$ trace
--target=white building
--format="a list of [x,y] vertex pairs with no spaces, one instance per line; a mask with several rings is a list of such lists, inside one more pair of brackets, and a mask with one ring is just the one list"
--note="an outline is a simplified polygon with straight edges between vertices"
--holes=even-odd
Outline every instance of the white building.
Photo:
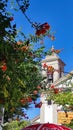
[[[52,54],[52,55],[45,56],[47,57],[41,61],[43,67],[44,63],[48,65],[48,66],[52,66],[54,69],[55,70],[52,76],[52,81],[51,79],[51,76],[49,75],[48,74],[48,79],[44,80],[47,81],[47,85],[46,86],[48,89],[49,85],[49,84],[53,83],[54,85],[59,87],[60,85],[61,87],[61,82],[63,81],[67,81],[73,72],[71,72],[71,74],[64,75],[64,68],[65,64],[55,52],[55,50]],[[49,102],[49,105],[48,102],[46,100],[46,96],[45,94],[41,94],[40,101],[41,99],[42,105],[40,109],[40,115],[36,116],[32,121],[32,123],[39,123],[37,122],[44,123],[48,123],[46,122],[52,123],[56,123],[56,125],[58,121],[57,116],[57,105],[55,104],[52,103],[54,102]],[[45,70],[43,70],[42,73],[42,75],[47,77],[47,74]],[[53,50],[55,49],[53,48],[52,48]]]

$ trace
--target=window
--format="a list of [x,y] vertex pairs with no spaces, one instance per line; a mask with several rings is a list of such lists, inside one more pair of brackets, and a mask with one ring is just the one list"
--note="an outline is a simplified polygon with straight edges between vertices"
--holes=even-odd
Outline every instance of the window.
[[53,73],[48,73],[47,75],[48,81],[49,83],[53,83]]

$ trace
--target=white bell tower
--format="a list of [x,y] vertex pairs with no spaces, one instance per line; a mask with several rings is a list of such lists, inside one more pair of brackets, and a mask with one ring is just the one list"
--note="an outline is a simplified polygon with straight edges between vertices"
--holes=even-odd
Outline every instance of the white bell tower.
[[[54,69],[53,78],[53,82],[57,81],[57,79],[58,81],[60,77],[61,78],[64,74],[64,68],[65,64],[56,53],[57,52],[54,52],[58,50],[55,50],[53,46],[52,46],[51,50],[53,50],[53,51],[51,55],[47,55],[45,59],[43,59],[41,63],[42,63],[42,67],[45,62],[48,66],[52,66]],[[46,74],[44,70],[42,72],[43,77],[44,76],[46,75]]]
[[[52,47],[51,49],[52,53],[51,55],[47,55],[46,58],[41,61],[42,67],[44,64],[44,63],[49,66],[51,66],[55,69],[54,70],[52,77],[52,82],[49,74],[48,76],[46,72],[43,68],[42,74],[44,78],[46,75],[46,77],[49,76],[48,79],[47,84],[49,84],[53,83],[54,85],[54,81],[55,82],[61,78],[64,74],[64,68],[65,64],[60,58],[57,53],[59,52],[59,50],[55,50],[53,46]],[[53,123],[57,123],[57,105],[52,103],[54,102],[53,101],[49,101],[49,104],[47,100],[46,102],[46,95],[42,93],[41,96],[42,105],[40,111],[40,122],[43,123],[48,123],[46,122]]]

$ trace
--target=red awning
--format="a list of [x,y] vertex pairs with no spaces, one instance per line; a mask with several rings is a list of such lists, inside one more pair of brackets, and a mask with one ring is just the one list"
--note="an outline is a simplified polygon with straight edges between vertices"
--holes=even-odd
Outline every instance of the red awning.
[[71,129],[64,126],[50,123],[41,123],[43,124],[39,124],[31,125],[27,127],[22,129],[23,130],[71,130]]

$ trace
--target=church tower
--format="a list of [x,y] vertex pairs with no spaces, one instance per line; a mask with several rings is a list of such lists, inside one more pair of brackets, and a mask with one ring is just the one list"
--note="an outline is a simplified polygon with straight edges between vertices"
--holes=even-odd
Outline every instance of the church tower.
[[[42,67],[44,64],[44,63],[49,66],[52,66],[54,70],[53,77],[52,76],[53,80],[52,82],[54,82],[58,80],[60,79],[58,78],[62,78],[60,77],[64,76],[64,68],[65,64],[60,58],[57,53],[59,53],[60,50],[55,50],[53,46],[52,47],[51,49],[52,53],[51,55],[47,55],[45,59],[43,59],[41,63],[42,63]],[[43,76],[47,76],[45,69],[44,71],[43,69],[42,74]],[[49,75],[48,74],[48,76],[49,76]],[[48,82],[49,82],[49,81],[48,80]]]
[[[53,46],[52,45],[51,51],[51,55],[47,55],[45,58],[45,59],[42,60],[41,63],[44,68],[44,70],[42,67],[42,73],[43,77],[47,77],[46,78],[45,82],[47,82],[46,88],[48,88],[50,84],[51,86],[52,82],[54,85],[54,82],[58,81],[64,74],[64,68],[65,64],[60,58],[58,55],[58,52],[59,54],[60,50],[55,50]],[[40,111],[40,121],[41,123],[45,123],[49,122],[50,123],[57,123],[57,106],[55,103],[54,105],[52,101],[47,102],[49,101],[46,101],[46,94],[45,96],[42,92],[41,96],[41,100],[42,104]],[[45,69],[46,67],[47,66],[48,66],[50,70],[51,67],[53,71],[51,73],[47,71],[49,70]]]

